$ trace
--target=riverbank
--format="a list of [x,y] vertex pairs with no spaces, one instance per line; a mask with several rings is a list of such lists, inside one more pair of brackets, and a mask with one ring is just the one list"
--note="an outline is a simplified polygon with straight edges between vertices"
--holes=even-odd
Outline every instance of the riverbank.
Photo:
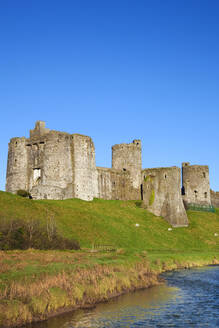
[[[0,251],[0,327],[14,327],[36,321],[44,320],[51,316],[82,307],[92,306],[96,303],[106,301],[110,298],[137,289],[149,287],[160,283],[159,274],[164,271],[219,263],[219,208],[215,213],[188,211],[189,226],[182,228],[172,228],[163,218],[157,217],[142,208],[140,201],[111,201],[96,199],[90,202],[86,202],[78,199],[70,199],[61,201],[45,200],[35,201],[0,191],[0,223],[9,224],[14,220],[22,220],[30,225],[30,238],[34,230],[36,219],[52,239],[51,230],[56,229],[58,235],[70,241],[74,239],[79,242],[81,250],[77,251],[32,250],[34,249],[9,251],[4,243],[5,251]],[[19,230],[18,236],[22,237],[23,232]]]
[[126,251],[92,253],[89,251],[81,251],[77,252],[69,251],[37,251],[32,249],[25,251],[9,251],[0,253],[0,279],[1,292],[0,315],[0,327],[16,327],[32,322],[44,320],[52,316],[77,309],[93,306],[100,302],[104,302],[119,295],[139,289],[150,287],[161,283],[159,276],[160,273],[165,271],[219,263],[219,255],[215,252],[197,253],[199,252],[187,253],[181,253],[177,252],[170,254],[166,252],[154,253],[156,252],[144,252],[134,253]]

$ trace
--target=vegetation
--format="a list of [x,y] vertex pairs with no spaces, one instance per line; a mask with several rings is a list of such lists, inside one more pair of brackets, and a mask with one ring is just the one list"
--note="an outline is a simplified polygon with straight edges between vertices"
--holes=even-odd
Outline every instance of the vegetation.
[[39,220],[42,224],[46,225],[48,220],[52,220],[56,225],[57,233],[64,238],[77,240],[82,248],[92,248],[93,244],[106,245],[111,245],[116,248],[123,248],[134,252],[139,250],[168,251],[189,251],[193,250],[202,251],[219,250],[219,237],[215,237],[214,233],[219,233],[219,209],[216,209],[215,213],[188,211],[189,223],[189,227],[181,228],[173,228],[172,231],[168,231],[169,225],[163,218],[157,217],[144,209],[139,207],[139,202],[133,201],[115,201],[96,199],[92,202],[88,202],[77,199],[59,200],[43,200],[35,201],[0,191],[0,222],[19,219],[28,222],[35,220]]
[[19,190],[18,189],[17,194],[18,196],[30,198],[31,196],[29,192],[25,190],[21,190],[23,189]]
[[155,193],[154,189],[152,189],[149,201],[149,204],[150,206],[153,205],[155,198]]
[[[26,250],[16,250],[0,251],[0,327],[11,327],[37,320],[42,320],[52,314],[84,306],[107,299],[118,294],[159,283],[157,274],[166,270],[209,264],[219,263],[219,209],[215,213],[188,211],[189,227],[167,229],[171,226],[163,219],[155,216],[139,206],[141,202],[131,201],[108,201],[97,199],[91,202],[74,199],[59,201],[40,200],[36,201],[0,191],[0,227],[6,227],[7,233],[2,233],[0,238],[5,238],[20,240],[25,236],[25,248],[32,247]],[[77,251],[45,250],[37,250],[32,248],[43,248],[44,241],[40,239],[43,234],[48,239],[56,240],[56,236],[70,242],[78,240],[82,249]],[[41,240],[38,245],[32,243],[34,238]],[[12,231],[16,232],[16,238],[9,237]],[[37,234],[30,238],[30,230]],[[7,239],[1,245],[9,245]],[[59,243],[59,248],[66,248],[63,244]]]
[[76,240],[72,239],[68,239],[58,234],[55,222],[51,219],[47,219],[46,223],[42,224],[39,220],[34,219],[26,221],[18,219],[13,220],[7,220],[5,219],[0,221],[0,250],[26,249],[30,248],[41,249],[73,249],[77,250],[80,248],[79,244]]

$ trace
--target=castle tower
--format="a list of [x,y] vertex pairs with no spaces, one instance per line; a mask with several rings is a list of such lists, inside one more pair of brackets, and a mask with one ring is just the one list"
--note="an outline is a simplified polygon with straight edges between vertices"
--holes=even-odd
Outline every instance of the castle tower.
[[6,191],[15,193],[20,189],[29,191],[34,199],[51,199],[80,198],[86,200],[92,200],[98,193],[97,174],[95,160],[95,152],[94,145],[90,137],[77,134],[72,135],[68,133],[51,130],[45,127],[45,122],[41,121],[37,121],[33,130],[30,130],[30,138],[12,138],[9,144]]
[[184,202],[188,204],[189,203],[204,205],[211,205],[210,191],[209,174],[209,170],[208,166],[200,165],[189,165],[191,164],[187,162],[183,162],[185,163],[182,163],[182,193]]
[[169,222],[172,226],[177,227],[188,226],[188,220],[184,205],[182,200],[181,193],[181,172],[180,168],[176,167],[167,167],[163,168],[158,168],[146,169],[142,171],[143,189],[142,187],[143,197],[143,203],[148,210],[154,214],[158,216],[163,216],[167,222]]
[[28,155],[26,145],[26,139],[23,137],[19,138],[12,138],[8,146],[8,156],[6,182],[6,191],[14,193],[18,190],[23,189],[23,190],[27,190],[28,186],[28,169],[27,171],[28,165]]
[[98,195],[98,186],[96,166],[95,157],[95,149],[93,141],[90,137],[78,134],[72,134],[72,147],[73,169],[73,177],[74,197],[79,198],[85,200],[91,200]]
[[142,167],[141,140],[133,140],[133,142],[129,144],[124,144],[126,143],[114,145],[112,148],[112,168],[114,169],[126,171],[126,170],[130,172],[133,188],[137,189],[139,192],[139,198],[140,196],[141,174]]

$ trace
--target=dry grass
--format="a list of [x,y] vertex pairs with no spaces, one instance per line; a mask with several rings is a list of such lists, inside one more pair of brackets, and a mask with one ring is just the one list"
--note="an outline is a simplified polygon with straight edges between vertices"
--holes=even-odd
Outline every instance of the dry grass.
[[[24,220],[39,219],[45,223],[48,215],[54,215],[60,234],[67,238],[75,238],[79,240],[82,247],[87,247],[82,251],[38,251],[31,249],[24,251],[14,251],[0,252],[0,327],[11,327],[46,318],[50,315],[66,309],[72,309],[105,300],[112,296],[138,288],[143,288],[158,283],[157,274],[164,270],[219,263],[219,241],[215,234],[219,229],[219,209],[214,213],[188,212],[190,224],[188,228],[173,229],[170,233],[168,223],[139,207],[133,202],[95,200],[91,202],[84,202],[80,200],[52,201],[32,201],[0,191],[0,219],[13,219],[20,218]],[[118,250],[114,252],[89,252],[93,244],[112,245]],[[140,227],[136,230],[135,222],[140,223]]]
[[[4,270],[2,276],[0,294],[0,326],[12,327],[13,326],[27,323],[32,321],[46,318],[49,314],[57,311],[61,308],[69,307],[74,308],[88,304],[93,304],[107,299],[111,296],[127,291],[150,286],[158,283],[157,275],[149,270],[148,262],[142,259],[141,263],[131,262],[128,267],[125,259],[121,264],[108,265],[98,264],[96,260],[102,260],[113,255],[111,254],[92,254],[92,259],[88,253],[54,252],[43,252],[30,250],[25,252],[7,252],[1,255],[1,262],[5,263]],[[40,267],[54,264],[54,260],[64,265],[64,269],[53,273],[49,272],[42,272],[36,275],[34,272],[27,274],[24,272],[29,270],[29,264],[35,262],[40,272]],[[13,270],[18,263],[18,258],[21,265],[16,267],[17,273]],[[86,266],[89,260],[91,263],[93,257],[93,265]],[[72,268],[72,263],[80,262]]]
[[139,288],[145,288],[159,283],[157,274],[163,271],[179,268],[186,268],[213,263],[219,263],[219,259],[218,254],[214,255],[212,253],[186,254],[172,254],[164,253],[154,254],[143,251],[133,255],[122,254],[105,252],[95,253],[86,252],[38,251],[32,249],[27,251],[20,251],[0,252],[0,265],[1,269],[0,282],[0,327],[13,327],[17,325],[28,323],[37,320],[41,320],[46,318],[50,315],[63,310],[72,309],[107,300],[111,297],[128,291],[132,291]]

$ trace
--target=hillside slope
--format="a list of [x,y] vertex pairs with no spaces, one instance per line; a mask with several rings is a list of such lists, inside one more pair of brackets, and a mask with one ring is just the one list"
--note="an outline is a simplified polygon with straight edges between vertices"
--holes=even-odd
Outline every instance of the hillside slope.
[[68,238],[76,238],[80,243],[81,247],[92,247],[93,244],[104,245],[111,245],[118,248],[160,251],[174,250],[179,251],[183,251],[200,250],[204,251],[219,250],[219,237],[214,235],[219,233],[219,208],[215,213],[188,211],[189,223],[189,227],[185,228],[174,228],[170,231],[167,229],[171,226],[162,218],[155,216],[139,206],[139,202],[131,201],[113,201],[96,199],[91,202],[88,202],[77,199],[70,199],[61,201],[47,200],[34,201],[4,192],[0,190],[0,220],[21,219],[27,220],[36,219],[41,220],[45,225],[47,220],[54,220],[60,234]]

